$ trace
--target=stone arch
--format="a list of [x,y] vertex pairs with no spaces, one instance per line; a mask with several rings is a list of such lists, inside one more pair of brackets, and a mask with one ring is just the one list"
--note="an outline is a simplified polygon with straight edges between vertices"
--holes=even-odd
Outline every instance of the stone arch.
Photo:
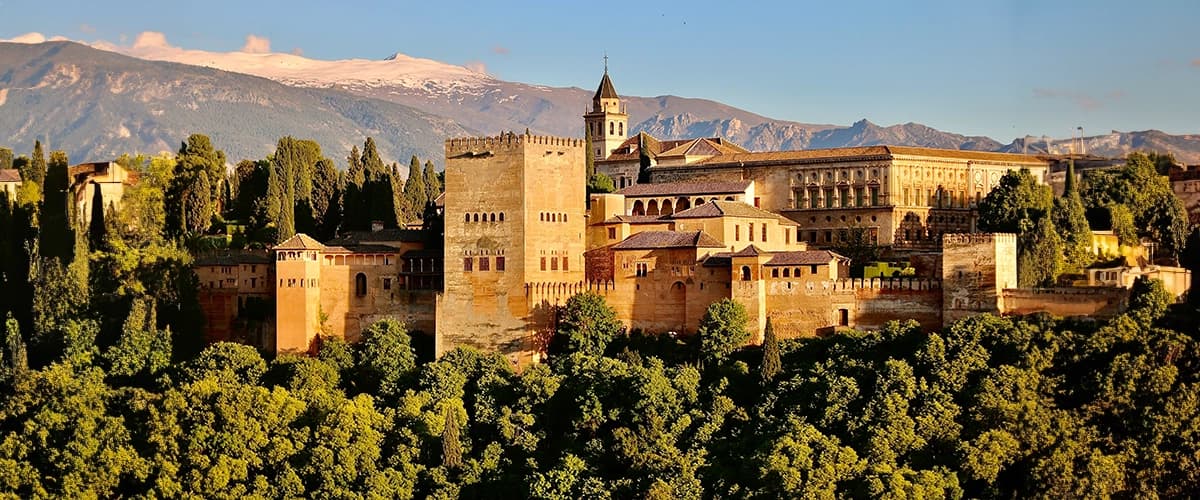
[[666,316],[670,318],[670,326],[677,331],[683,331],[686,327],[686,306],[687,302],[686,291],[686,287],[682,281],[675,281],[671,286],[665,298],[664,303],[660,305],[661,309],[666,311]]
[[702,198],[697,198],[695,202],[694,206],[698,206],[704,204],[706,201]]
[[656,216],[660,214],[659,208],[657,200],[650,200],[647,204],[646,215]]
[[735,201],[735,198],[732,196],[726,196],[725,199],[725,201]]
[[751,281],[751,271],[749,266],[741,266],[741,281]]
[[676,208],[676,211],[683,211],[691,208],[691,204],[689,199],[685,197],[680,197],[677,201],[675,208]]
[[634,202],[632,209],[631,214],[636,216],[641,215],[645,215],[645,209],[642,200],[638,200]]
[[665,215],[669,215],[674,213],[672,202],[670,199],[662,200],[660,211],[661,214]]
[[491,213],[490,216],[490,222],[495,222],[497,221],[496,217],[496,213]]
[[621,123],[618,123],[618,135],[622,135],[623,136],[625,132],[623,127],[624,123],[623,122],[619,122]]

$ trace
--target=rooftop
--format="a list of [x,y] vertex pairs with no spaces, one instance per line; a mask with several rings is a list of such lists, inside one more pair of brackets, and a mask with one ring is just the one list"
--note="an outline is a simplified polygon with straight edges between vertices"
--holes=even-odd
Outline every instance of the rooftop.
[[0,182],[21,182],[20,171],[17,169],[2,169],[0,172]]
[[812,160],[859,158],[891,158],[897,156],[920,156],[1025,163],[1048,164],[1046,160],[1038,156],[1018,154],[903,146],[888,146],[871,146],[785,151],[739,153],[716,156],[702,160],[696,163],[702,165],[715,165],[793,162]]
[[637,184],[621,189],[617,193],[628,197],[651,196],[695,195],[718,194],[728,194],[743,193],[751,186],[751,181],[742,181],[738,182],[678,182],[643,184]]
[[646,231],[633,235],[612,247],[615,250],[650,249],[673,248],[723,248],[722,244],[711,236],[701,231],[680,232],[672,231]]
[[826,250],[807,250],[805,251],[779,252],[772,254],[772,259],[764,265],[769,266],[817,265],[826,265],[836,259],[845,259],[847,258],[834,252]]
[[794,221],[765,210],[757,208],[743,202],[717,200],[697,205],[687,210],[680,211],[665,217],[672,219],[705,218],[713,218],[729,216],[734,217],[769,219],[777,220],[780,224],[797,225]]
[[303,233],[298,233],[287,240],[273,247],[272,250],[322,250],[326,248],[323,244]]

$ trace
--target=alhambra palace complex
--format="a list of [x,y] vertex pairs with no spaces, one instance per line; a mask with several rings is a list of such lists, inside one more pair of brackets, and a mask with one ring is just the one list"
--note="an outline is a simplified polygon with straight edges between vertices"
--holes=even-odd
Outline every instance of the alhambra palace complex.
[[[320,334],[356,339],[366,325],[389,316],[405,322],[410,330],[432,334],[437,355],[461,345],[501,352],[519,366],[539,361],[553,329],[556,309],[574,294],[590,290],[603,295],[627,328],[659,333],[693,333],[708,305],[728,297],[746,306],[754,342],[759,342],[768,317],[781,338],[826,334],[843,328],[876,329],[889,320],[914,319],[930,331],[968,315],[1049,312],[1059,315],[1110,315],[1123,308],[1131,274],[1099,271],[1087,287],[1017,289],[1016,235],[976,233],[974,207],[1009,169],[1026,169],[1045,183],[1053,160],[1038,156],[910,147],[882,146],[752,153],[719,137],[661,141],[644,133],[628,136],[628,117],[606,71],[584,120],[590,140],[511,134],[494,137],[449,139],[445,143],[445,193],[439,200],[445,234],[416,229],[380,229],[348,233],[337,241],[319,242],[301,233],[262,254],[244,253],[209,256],[196,260],[210,340],[243,340],[276,352],[309,351]],[[915,276],[849,280],[848,259],[828,249],[851,230],[865,231],[870,240],[913,263]],[[611,176],[619,189],[615,194],[586,195],[586,155],[592,155],[596,170]],[[1186,270],[1155,267],[1144,273],[1165,281],[1169,289],[1182,294],[1190,280]],[[1097,250],[1116,255],[1114,238],[1098,232]],[[649,183],[636,182],[647,172]]]

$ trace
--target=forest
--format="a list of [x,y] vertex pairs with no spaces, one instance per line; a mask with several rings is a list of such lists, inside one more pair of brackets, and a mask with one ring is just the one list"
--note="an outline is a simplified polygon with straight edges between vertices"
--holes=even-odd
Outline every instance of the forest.
[[291,231],[346,227],[331,223],[329,205],[398,224],[419,218],[415,208],[435,198],[432,181],[416,192],[366,144],[349,156],[350,168],[331,176],[316,145],[285,138],[270,159],[239,163],[232,182],[207,171],[223,157],[203,136],[191,136],[176,155],[123,159],[140,177],[117,209],[102,212],[83,228],[67,199],[67,158],[59,152],[10,160],[26,180],[18,194],[0,200],[0,310],[6,317],[0,349],[0,498],[78,497],[566,498],[836,498],[1189,497],[1200,490],[1200,349],[1196,342],[1198,310],[1191,303],[1177,304],[1157,281],[1137,281],[1125,312],[1111,320],[977,316],[927,334],[912,322],[894,322],[877,331],[845,331],[822,338],[778,339],[769,325],[762,346],[747,346],[746,312],[734,301],[711,304],[697,333],[676,338],[625,331],[599,295],[577,294],[561,309],[547,362],[517,372],[503,356],[459,348],[434,361],[419,355],[405,326],[389,319],[368,326],[357,345],[322,337],[316,356],[268,356],[247,345],[203,342],[191,255],[232,224],[246,228],[222,238],[230,245],[268,243]]

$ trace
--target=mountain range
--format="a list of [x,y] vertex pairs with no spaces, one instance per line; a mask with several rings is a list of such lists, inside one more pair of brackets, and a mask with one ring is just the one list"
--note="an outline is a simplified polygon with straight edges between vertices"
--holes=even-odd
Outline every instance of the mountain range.
[[[68,151],[73,160],[97,160],[127,152],[173,150],[190,132],[208,133],[231,160],[265,157],[283,135],[315,139],[341,165],[351,146],[373,136],[386,160],[402,163],[412,154],[439,162],[445,137],[525,130],[555,135],[582,136],[582,115],[594,91],[573,87],[562,88],[506,81],[463,67],[397,53],[383,60],[360,59],[325,61],[289,54],[220,53],[182,49],[164,44],[137,44],[130,48],[59,41],[33,44],[0,43],[0,144],[24,151],[37,138]],[[958,135],[915,123],[880,126],[863,119],[849,126],[804,123],[773,119],[710,100],[669,96],[650,97],[622,96],[634,131],[645,131],[663,139],[718,135],[756,151],[821,148],[886,144],[1029,153],[1068,152],[1072,139],[1018,139],[1006,145],[988,137]],[[1154,131],[1120,132],[1085,138],[1083,147],[1091,154],[1116,157],[1137,149],[1172,152],[1185,163],[1200,163],[1200,135],[1174,135]]]

